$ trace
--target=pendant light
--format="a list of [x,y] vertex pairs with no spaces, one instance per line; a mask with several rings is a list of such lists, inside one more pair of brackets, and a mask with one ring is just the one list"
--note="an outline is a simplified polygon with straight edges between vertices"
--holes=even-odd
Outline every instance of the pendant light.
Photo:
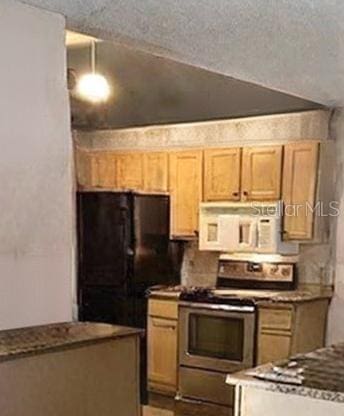
[[91,73],[85,74],[79,79],[77,87],[77,91],[80,97],[85,100],[89,101],[93,103],[101,103],[107,101],[111,93],[110,86],[106,78],[102,75],[96,72],[96,44],[93,39],[91,42]]

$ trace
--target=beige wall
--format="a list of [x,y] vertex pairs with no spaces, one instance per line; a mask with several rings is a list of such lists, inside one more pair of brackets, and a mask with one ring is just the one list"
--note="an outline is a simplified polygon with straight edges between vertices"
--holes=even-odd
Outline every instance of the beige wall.
[[65,73],[64,20],[62,16],[42,11],[11,0],[1,0],[0,11],[0,47],[1,53],[0,78],[0,138],[1,142],[0,167],[0,329],[46,323],[71,319],[73,262],[72,241],[73,226],[72,219],[72,200],[71,140],[68,99]]

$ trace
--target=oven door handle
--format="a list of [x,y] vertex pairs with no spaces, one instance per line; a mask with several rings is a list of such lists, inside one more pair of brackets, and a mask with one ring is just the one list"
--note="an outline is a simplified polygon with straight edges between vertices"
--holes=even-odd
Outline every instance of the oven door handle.
[[179,305],[194,308],[202,309],[206,309],[216,311],[234,312],[245,313],[254,313],[255,311],[255,306],[253,305],[227,305],[217,304],[201,303],[179,302]]

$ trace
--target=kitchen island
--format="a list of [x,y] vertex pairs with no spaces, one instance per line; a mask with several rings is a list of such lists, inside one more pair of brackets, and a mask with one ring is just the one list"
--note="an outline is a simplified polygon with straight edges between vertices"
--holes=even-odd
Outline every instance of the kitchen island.
[[69,416],[109,416],[115,414],[119,416],[135,416],[140,414],[139,386],[139,338],[143,331],[136,329],[97,323],[87,323],[73,322],[2,331],[0,333],[0,416]]
[[326,414],[333,416],[339,416],[344,414],[344,343],[334,346],[323,348],[307,354],[300,354],[287,360],[274,364],[269,364],[235,374],[227,375],[227,383],[235,386],[236,393],[235,416],[287,416],[291,415],[314,416],[322,416]]

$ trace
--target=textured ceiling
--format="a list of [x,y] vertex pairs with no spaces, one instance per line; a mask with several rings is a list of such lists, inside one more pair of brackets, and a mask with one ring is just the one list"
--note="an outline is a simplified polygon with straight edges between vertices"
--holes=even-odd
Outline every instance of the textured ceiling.
[[92,40],[96,40],[97,39],[86,35],[85,35],[75,32],[70,31],[66,31],[66,43],[67,47],[74,47],[86,44],[89,44]]
[[329,105],[344,105],[344,1],[340,0],[176,0],[170,1],[148,0],[23,0],[23,2],[65,14],[68,28],[92,35],[113,40],[164,56],[244,80],[250,81]]

